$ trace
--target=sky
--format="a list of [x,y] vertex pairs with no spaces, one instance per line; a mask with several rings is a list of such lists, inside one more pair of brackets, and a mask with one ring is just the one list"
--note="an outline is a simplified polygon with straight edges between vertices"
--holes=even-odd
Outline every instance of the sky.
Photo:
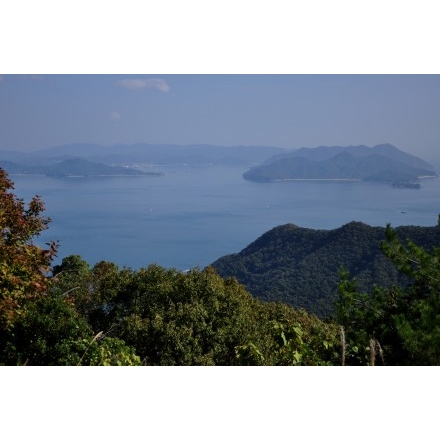
[[361,144],[371,146],[382,143],[390,143],[403,150],[429,160],[440,160],[440,75],[372,75],[237,74],[173,74],[169,75],[151,74],[128,75],[96,74],[77,74],[21,75],[0,75],[0,150],[33,151],[59,145],[75,143],[94,143],[103,145],[140,143],[161,144],[263,145],[291,148],[339,145],[344,146]]

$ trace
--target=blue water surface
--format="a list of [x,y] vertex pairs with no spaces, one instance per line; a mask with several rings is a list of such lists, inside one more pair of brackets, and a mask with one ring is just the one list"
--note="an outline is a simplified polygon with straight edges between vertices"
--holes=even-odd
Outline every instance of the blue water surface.
[[440,179],[426,179],[421,182],[421,190],[394,188],[385,184],[338,181],[292,181],[265,183],[256,183],[244,180],[241,175],[247,169],[240,167],[182,167],[175,168],[158,167],[153,170],[163,172],[163,176],[123,177],[52,178],[41,176],[9,176],[14,183],[16,195],[28,202],[33,195],[40,195],[46,206],[45,214],[53,219],[49,228],[39,241],[59,240],[60,246],[56,264],[67,255],[79,254],[92,265],[101,260],[113,261],[121,267],[126,266],[136,269],[154,263],[183,270],[196,266],[205,267],[223,255],[238,252],[271,228],[288,223],[315,229],[333,229],[354,220],[363,222],[373,226],[404,225],[432,226],[437,224],[437,217],[440,212]]

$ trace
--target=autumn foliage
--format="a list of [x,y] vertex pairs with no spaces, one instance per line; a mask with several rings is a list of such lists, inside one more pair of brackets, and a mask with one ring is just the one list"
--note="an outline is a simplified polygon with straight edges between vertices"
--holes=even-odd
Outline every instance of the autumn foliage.
[[57,244],[53,242],[47,243],[48,248],[44,249],[34,244],[33,239],[41,234],[48,226],[50,219],[42,216],[44,209],[44,204],[38,196],[34,197],[27,206],[22,199],[17,198],[13,192],[14,187],[4,170],[0,169],[0,310],[0,327],[4,330],[11,328],[17,318],[24,310],[29,300],[36,299],[46,292],[49,280],[47,276],[52,260],[56,254]]

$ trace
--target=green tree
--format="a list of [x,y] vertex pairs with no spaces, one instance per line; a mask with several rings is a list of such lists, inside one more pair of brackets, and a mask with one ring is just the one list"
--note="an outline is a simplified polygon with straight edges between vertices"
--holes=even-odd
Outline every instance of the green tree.
[[399,241],[394,230],[387,224],[386,235],[387,239],[382,246],[382,250],[393,262],[398,269],[412,280],[406,289],[396,289],[394,294],[396,298],[393,313],[393,323],[402,342],[403,347],[409,354],[409,362],[414,364],[431,365],[440,365],[440,246],[434,247],[431,253],[408,240],[405,246]]
[[110,299],[116,294],[117,286],[120,280],[120,273],[118,267],[113,263],[102,261],[98,263],[91,269],[88,263],[78,255],[73,255],[63,258],[61,265],[55,266],[53,270],[53,277],[52,290],[65,295],[66,299],[89,324],[97,333],[112,325],[108,317]]
[[338,364],[340,359],[338,331],[337,326],[332,323],[326,323],[315,316],[302,309],[295,309],[283,303],[258,302],[259,314],[256,319],[259,324],[259,332],[255,334],[255,338],[240,346],[236,347],[237,356],[242,365],[290,365],[294,366],[306,365],[313,366]]
[[387,295],[385,291],[379,287],[375,286],[371,295],[357,291],[356,279],[350,279],[348,272],[342,269],[340,272],[340,282],[338,288],[339,294],[339,298],[336,304],[336,320],[341,327],[340,330],[345,341],[343,349],[341,346],[341,354],[344,350],[344,356],[343,363],[347,365],[368,365],[370,361],[370,340],[380,340],[379,344],[384,344],[384,324],[386,320],[386,301]]
[[107,336],[103,331],[95,335],[85,319],[81,317],[61,295],[49,294],[29,304],[26,314],[15,323],[14,331],[7,335],[7,339],[2,341],[3,349],[0,363],[8,365],[58,366],[69,365],[73,366],[82,365],[140,365],[140,360],[132,348],[128,347],[123,341]]
[[145,363],[155,365],[232,365],[237,363],[235,348],[257,331],[259,325],[253,315],[255,301],[235,279],[224,280],[210,268],[202,271],[194,269],[185,274],[173,269],[165,269],[155,264],[136,272],[125,270],[121,272],[124,281],[120,284],[118,294],[109,305],[114,324],[118,326],[119,331],[118,336],[135,349]]
[[[57,278],[49,276],[51,264],[57,250],[57,244],[53,242],[47,243],[45,250],[33,242],[49,225],[50,219],[43,216],[44,204],[38,196],[34,197],[26,208],[23,200],[16,197],[13,192],[14,187],[4,171],[0,169],[0,365],[137,365],[141,361],[132,348],[126,346],[123,341],[110,337],[104,332],[100,333],[102,337],[98,339],[86,319],[78,313],[70,296],[89,274],[88,265],[77,256],[69,257],[56,271],[64,280],[57,285]],[[105,271],[101,265],[96,271],[101,273]],[[82,304],[86,301],[76,301]]]
[[440,247],[436,247],[430,252],[408,240],[405,244],[401,243],[391,225],[386,226],[386,239],[382,242],[381,249],[400,272],[408,277],[407,287],[396,286],[386,289],[376,286],[372,295],[362,294],[357,291],[355,280],[350,280],[346,272],[342,272],[339,287],[340,296],[336,306],[336,321],[344,328],[347,338],[347,361],[353,364],[371,364],[377,356],[379,361],[388,365],[440,365]]

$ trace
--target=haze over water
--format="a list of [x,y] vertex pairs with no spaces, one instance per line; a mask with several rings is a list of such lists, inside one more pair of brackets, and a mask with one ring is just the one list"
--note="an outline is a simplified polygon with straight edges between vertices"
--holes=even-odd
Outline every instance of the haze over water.
[[358,182],[336,182],[300,181],[257,183],[244,180],[241,176],[247,167],[154,167],[166,174],[160,177],[122,177],[64,178],[58,179],[40,176],[10,176],[15,184],[15,193],[28,202],[33,195],[40,194],[46,206],[46,215],[53,218],[48,230],[43,234],[41,242],[53,239],[60,242],[57,264],[65,256],[77,253],[91,264],[104,260],[136,269],[154,263],[183,270],[196,266],[205,267],[223,255],[238,252],[271,228],[288,223],[315,229],[333,229],[352,221],[361,221],[373,226],[402,225],[435,226],[440,208],[440,182],[438,178],[422,180],[420,190],[397,188],[382,184]]

